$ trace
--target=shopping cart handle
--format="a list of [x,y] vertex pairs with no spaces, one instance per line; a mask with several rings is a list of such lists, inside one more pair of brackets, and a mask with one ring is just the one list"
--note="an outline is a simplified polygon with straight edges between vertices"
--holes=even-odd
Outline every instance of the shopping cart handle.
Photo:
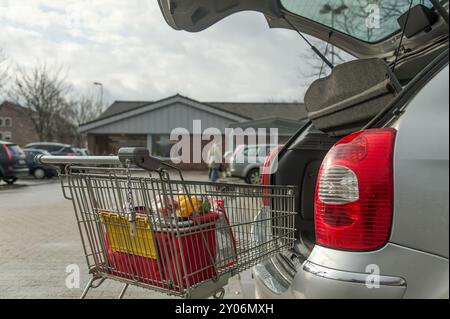
[[180,172],[180,169],[170,164],[150,155],[148,149],[144,148],[120,148],[118,156],[57,156],[37,155],[34,160],[36,163],[46,165],[121,165],[121,164],[125,165],[130,164],[149,171],[156,171],[162,169],[163,167],[173,169]]
[[118,156],[122,164],[133,164],[143,169],[151,171],[155,171],[160,169],[164,166],[170,166],[162,161],[162,160],[152,156],[151,157],[147,148],[120,148]]

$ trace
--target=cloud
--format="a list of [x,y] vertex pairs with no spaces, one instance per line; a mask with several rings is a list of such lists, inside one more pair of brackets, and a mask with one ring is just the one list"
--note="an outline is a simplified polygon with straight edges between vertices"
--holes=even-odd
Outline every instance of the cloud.
[[63,66],[67,69],[67,80],[80,92],[91,89],[94,81],[103,82],[108,100],[156,100],[175,93],[180,93],[203,101],[235,101],[300,100],[303,93],[299,69],[308,65],[303,65],[299,55],[307,50],[304,44],[294,32],[287,30],[270,30],[262,14],[249,12],[239,13],[227,18],[204,32],[192,34],[173,30],[165,23],[156,1],[152,0],[13,0],[0,0],[0,45],[14,63],[28,68],[44,60],[48,65]]

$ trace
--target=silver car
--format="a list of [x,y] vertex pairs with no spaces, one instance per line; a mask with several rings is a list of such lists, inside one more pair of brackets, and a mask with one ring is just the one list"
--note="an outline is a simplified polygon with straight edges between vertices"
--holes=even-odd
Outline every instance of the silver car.
[[356,60],[336,65],[327,53],[311,48],[329,69],[329,76],[317,78],[304,97],[310,124],[298,132],[278,153],[278,169],[262,179],[268,183],[278,185],[298,185],[296,229],[297,241],[294,248],[260,264],[253,269],[256,286],[256,296],[260,298],[449,298],[449,54],[448,1],[406,1],[388,0],[372,2],[316,0],[259,0],[235,0],[227,6],[218,6],[216,1],[188,0],[160,0],[160,5],[167,22],[174,28],[194,32],[203,30],[229,15],[244,10],[254,10],[264,14],[270,27],[290,29],[298,33],[307,44],[311,44],[303,33],[313,36],[354,56]]
[[86,148],[73,148],[74,152],[75,150],[76,155],[81,156],[90,156],[90,153],[88,149]]
[[260,184],[261,179],[260,174],[260,169],[263,165],[266,158],[272,149],[276,147],[276,145],[239,145],[236,149],[230,159],[229,168],[230,174],[231,176],[240,178],[245,180],[246,183],[255,185],[256,184]]

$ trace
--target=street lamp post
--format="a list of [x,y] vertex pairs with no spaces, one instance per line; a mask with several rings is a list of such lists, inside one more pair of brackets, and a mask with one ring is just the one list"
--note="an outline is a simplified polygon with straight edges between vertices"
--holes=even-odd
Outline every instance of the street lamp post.
[[99,86],[100,88],[101,93],[100,98],[102,108],[103,106],[103,102],[104,94],[103,83],[98,82],[94,82],[95,87],[96,86]]
[[[347,6],[343,4],[335,8],[334,8],[329,4],[325,4],[318,13],[323,14],[331,14],[331,28],[334,29],[335,21],[335,17],[338,15],[342,14],[344,10],[348,9],[348,7]],[[333,64],[334,66],[335,62],[335,52],[333,44],[331,50],[332,65]]]

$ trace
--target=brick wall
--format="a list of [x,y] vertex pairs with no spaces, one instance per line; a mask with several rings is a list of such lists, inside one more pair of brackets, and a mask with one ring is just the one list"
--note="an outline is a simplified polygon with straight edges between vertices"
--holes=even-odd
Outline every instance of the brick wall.
[[[0,124],[0,131],[1,139],[6,139],[10,134],[11,138],[10,142],[11,141],[21,146],[24,146],[29,143],[38,141],[38,137],[32,121],[24,108],[9,102],[3,102],[0,106],[0,119],[4,120]],[[5,119],[10,119],[12,123],[6,123],[10,125],[4,125],[7,120]]]

